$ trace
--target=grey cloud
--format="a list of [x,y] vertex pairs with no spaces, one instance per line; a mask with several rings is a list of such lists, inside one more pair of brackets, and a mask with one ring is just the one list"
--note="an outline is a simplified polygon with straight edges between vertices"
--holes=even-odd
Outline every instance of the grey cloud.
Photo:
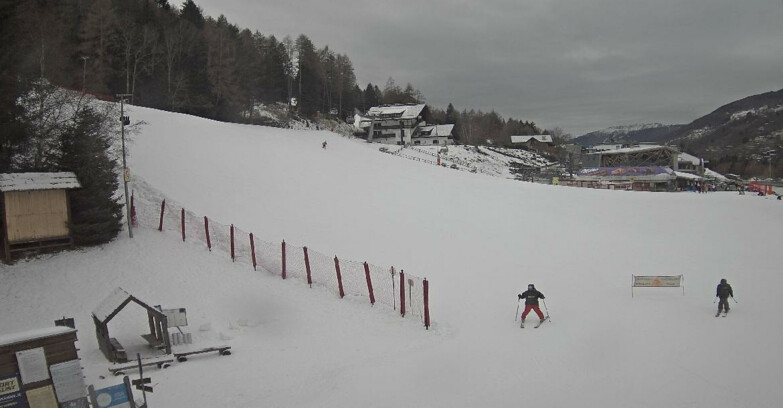
[[653,0],[494,0],[362,2],[335,0],[329,2],[313,1],[260,2],[248,0],[197,0],[209,16],[224,14],[230,21],[242,27],[278,36],[306,34],[320,47],[327,45],[336,52],[347,54],[354,63],[360,87],[370,82],[382,87],[390,75],[400,84],[411,83],[422,91],[431,105],[443,108],[451,102],[459,109],[494,109],[503,116],[534,121],[544,127],[559,126],[576,135],[605,127],[643,122],[684,123],[743,96],[783,88],[783,0]]

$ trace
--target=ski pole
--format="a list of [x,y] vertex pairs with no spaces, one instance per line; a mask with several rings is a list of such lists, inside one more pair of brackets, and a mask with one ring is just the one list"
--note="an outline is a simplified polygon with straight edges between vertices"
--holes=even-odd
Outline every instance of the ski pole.
[[717,299],[717,296],[713,302],[714,303],[716,303]]
[[547,317],[550,321],[551,323],[551,318],[549,314],[548,309],[546,304],[545,299],[542,299],[543,303],[545,307],[546,315]]
[[517,317],[519,313],[519,300],[518,298],[518,303],[515,315],[515,322],[517,319]]
[[735,300],[733,296],[732,295],[732,299],[733,301],[734,299],[735,303],[739,303],[736,301],[736,298]]

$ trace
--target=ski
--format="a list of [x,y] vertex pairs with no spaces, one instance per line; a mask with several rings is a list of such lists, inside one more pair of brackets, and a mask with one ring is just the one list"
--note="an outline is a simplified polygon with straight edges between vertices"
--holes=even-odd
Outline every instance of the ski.
[[541,326],[541,324],[542,324],[549,319],[549,316],[546,316],[544,319],[534,326],[534,328],[537,328]]
[[722,312],[718,312],[715,316],[715,317],[719,317],[721,313]]

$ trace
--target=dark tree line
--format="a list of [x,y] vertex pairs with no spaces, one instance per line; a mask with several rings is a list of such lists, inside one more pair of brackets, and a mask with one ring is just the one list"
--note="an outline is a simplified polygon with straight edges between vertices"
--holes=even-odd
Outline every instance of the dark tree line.
[[455,124],[453,134],[457,143],[472,145],[482,145],[511,146],[511,135],[535,135],[542,134],[542,130],[538,128],[534,122],[517,120],[513,118],[504,119],[496,111],[485,112],[475,109],[459,111],[450,103],[445,111],[435,108],[430,108],[430,117],[426,118],[428,122],[440,124]]
[[216,19],[205,15],[193,0],[187,0],[177,9],[164,0],[4,0],[2,10],[4,36],[13,37],[12,48],[4,44],[4,54],[11,54],[15,60],[3,61],[25,76],[46,78],[53,84],[111,98],[118,93],[132,94],[134,104],[229,121],[246,121],[251,119],[252,107],[262,103],[288,102],[292,97],[299,101],[297,108],[304,116],[336,110],[341,117],[352,113],[363,93],[357,85],[352,63],[347,55],[336,53],[327,46],[319,50],[304,34],[293,40],[288,37],[281,39],[237,27],[221,15]]

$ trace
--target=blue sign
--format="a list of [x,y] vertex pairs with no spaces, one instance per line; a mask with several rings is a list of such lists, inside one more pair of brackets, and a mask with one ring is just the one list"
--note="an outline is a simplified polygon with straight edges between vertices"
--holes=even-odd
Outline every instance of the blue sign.
[[121,408],[130,407],[130,403],[125,384],[121,384],[113,386],[95,391],[96,401],[99,408],[119,407]]
[[21,380],[18,374],[15,374],[10,376],[0,377],[0,408],[28,408],[26,400],[21,389]]

